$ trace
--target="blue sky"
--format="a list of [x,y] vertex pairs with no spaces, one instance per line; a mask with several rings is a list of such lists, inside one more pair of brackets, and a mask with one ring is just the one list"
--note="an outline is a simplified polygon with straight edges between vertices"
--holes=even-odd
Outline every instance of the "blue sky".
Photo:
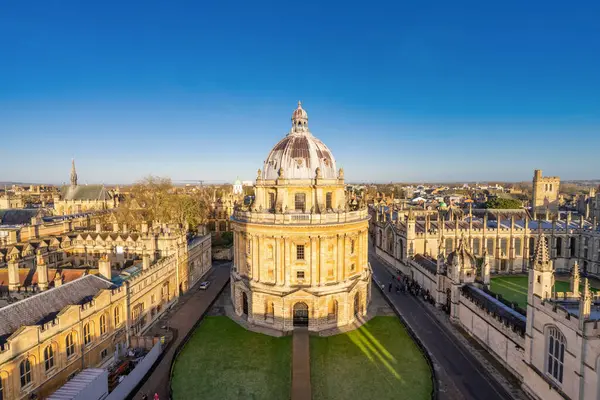
[[253,180],[269,150],[289,129],[291,113],[300,99],[308,112],[310,130],[330,147],[349,181],[425,181],[530,180],[535,167],[568,180],[600,178],[600,6],[598,1],[410,2],[294,2],[102,1],[28,1],[4,0],[0,10],[0,180],[59,183],[68,180],[71,157],[75,157],[81,182],[129,183],[149,174],[180,180],[233,181],[237,177]]

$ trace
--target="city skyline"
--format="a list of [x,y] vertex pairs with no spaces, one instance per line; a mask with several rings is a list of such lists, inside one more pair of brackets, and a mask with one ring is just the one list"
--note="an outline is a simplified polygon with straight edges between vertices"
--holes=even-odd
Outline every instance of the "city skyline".
[[338,166],[344,167],[348,182],[392,182],[529,181],[535,168],[564,179],[596,179],[600,163],[593,152],[600,144],[600,80],[595,71],[600,69],[600,30],[592,17],[599,6],[590,2],[575,10],[559,4],[545,3],[542,12],[535,4],[503,4],[501,9],[484,5],[456,10],[449,6],[387,5],[374,11],[304,3],[301,12],[282,4],[266,13],[258,7],[212,5],[164,8],[153,2],[143,9],[125,3],[116,15],[109,3],[101,7],[65,2],[60,9],[40,2],[37,8],[14,3],[0,15],[0,47],[7,56],[0,67],[0,131],[3,136],[0,181],[46,182],[58,184],[67,181],[71,157],[76,159],[81,182],[127,184],[151,174],[181,180],[233,181],[254,179],[270,148],[288,132],[291,113],[300,99],[308,112],[310,130],[336,154]]

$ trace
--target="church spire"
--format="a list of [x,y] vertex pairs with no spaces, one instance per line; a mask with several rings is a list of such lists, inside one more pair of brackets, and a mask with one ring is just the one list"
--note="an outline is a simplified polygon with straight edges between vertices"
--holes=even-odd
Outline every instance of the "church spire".
[[74,157],[72,160],[72,164],[70,178],[71,186],[77,186],[77,175],[75,166]]
[[546,239],[542,231],[539,236],[536,247],[533,259],[534,268],[539,270],[552,269]]

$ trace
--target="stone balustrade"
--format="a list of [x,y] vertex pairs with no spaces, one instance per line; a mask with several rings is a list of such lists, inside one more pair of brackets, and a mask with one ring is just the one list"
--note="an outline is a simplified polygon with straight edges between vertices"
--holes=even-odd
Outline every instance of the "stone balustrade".
[[367,208],[359,210],[346,212],[332,213],[313,214],[306,212],[273,213],[235,210],[232,216],[232,220],[240,222],[264,224],[293,225],[312,225],[335,224],[356,222],[367,219],[369,215]]

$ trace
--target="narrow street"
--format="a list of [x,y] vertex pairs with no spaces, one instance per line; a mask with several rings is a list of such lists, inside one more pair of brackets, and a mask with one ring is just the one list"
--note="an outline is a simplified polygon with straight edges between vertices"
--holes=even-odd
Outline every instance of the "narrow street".
[[[480,399],[484,400],[511,399],[511,395],[484,370],[477,359],[441,325],[421,301],[409,294],[390,292],[385,289],[384,293],[398,309],[403,317],[423,343],[432,356],[440,384],[440,399]],[[387,286],[391,279],[390,271],[374,254],[374,249],[371,245],[369,258],[375,279],[379,282]]]
[[200,281],[210,281],[211,283],[207,290],[198,290],[198,283],[194,287],[180,299],[181,304],[168,316],[168,325],[173,329],[177,329],[177,334],[175,339],[168,349],[159,363],[138,392],[133,398],[134,400],[141,399],[145,392],[151,400],[156,392],[162,400],[169,399],[169,386],[171,361],[173,357],[178,344],[182,342],[189,331],[193,329],[194,325],[210,306],[227,282],[229,275],[231,263],[214,263],[212,269]]

